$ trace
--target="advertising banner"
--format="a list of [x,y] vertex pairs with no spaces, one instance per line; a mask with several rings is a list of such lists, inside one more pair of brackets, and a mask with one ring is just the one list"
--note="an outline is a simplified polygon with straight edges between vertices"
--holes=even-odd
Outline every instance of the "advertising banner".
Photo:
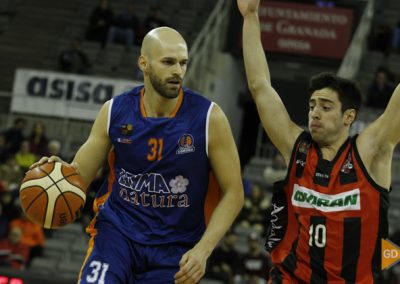
[[114,96],[141,84],[141,82],[80,75],[38,70],[18,69],[15,76],[12,93],[11,111],[16,112],[67,118],[86,120],[94,120],[103,103],[110,99]]
[[291,3],[292,2],[279,2],[268,1],[260,3],[259,13],[260,19],[262,41],[265,50],[274,52],[309,55],[310,56],[340,59],[344,57],[351,38],[353,25],[353,10],[343,8],[325,7],[321,7],[314,5]]

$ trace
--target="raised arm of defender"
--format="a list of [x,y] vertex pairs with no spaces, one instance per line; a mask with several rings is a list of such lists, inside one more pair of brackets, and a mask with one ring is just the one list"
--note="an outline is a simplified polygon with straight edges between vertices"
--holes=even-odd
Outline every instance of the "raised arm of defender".
[[286,109],[281,99],[271,84],[270,76],[267,62],[262,45],[260,37],[260,25],[258,15],[259,0],[237,0],[238,6],[244,20],[243,27],[243,50],[245,67],[249,88],[257,107],[263,126],[271,140],[284,157],[288,164],[292,149],[295,142],[302,129],[292,122]]
[[400,83],[396,88],[383,114],[380,118],[376,120],[375,124],[376,132],[374,136],[377,140],[378,138],[381,145],[389,144],[390,147],[394,148],[400,141],[400,117],[399,113],[400,107]]
[[399,113],[400,105],[400,83],[395,90],[391,98],[385,111],[377,120],[372,123],[362,132],[357,140],[357,145],[362,159],[366,167],[368,172],[375,181],[380,185],[386,188],[389,188],[391,180],[391,167],[393,152],[395,147],[400,141],[400,117]]

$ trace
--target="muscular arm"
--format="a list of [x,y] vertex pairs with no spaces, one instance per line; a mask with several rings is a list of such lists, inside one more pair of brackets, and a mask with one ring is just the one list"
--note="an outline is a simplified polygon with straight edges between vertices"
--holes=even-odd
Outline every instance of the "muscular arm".
[[282,101],[277,93],[271,85],[270,76],[267,62],[262,45],[260,37],[260,25],[258,15],[258,8],[259,0],[237,0],[239,8],[243,16],[244,21],[243,26],[243,53],[247,79],[249,88],[257,107],[263,126],[271,140],[282,154],[287,162],[289,161],[292,149],[295,142],[302,129],[292,122],[286,109]]
[[186,283],[185,281],[191,280],[197,283],[204,274],[205,265],[208,257],[229,228],[240,211],[243,205],[244,195],[241,177],[240,164],[236,147],[227,118],[219,107],[215,105],[211,112],[209,130],[209,157],[212,169],[224,195],[214,210],[206,230],[201,239],[195,247],[183,256],[180,263],[181,267],[180,271],[176,275],[176,283]]
[[105,162],[108,153],[111,147],[111,143],[107,133],[108,112],[109,106],[109,102],[106,102],[102,107],[92,127],[91,132],[87,140],[80,148],[77,152],[74,158],[72,163],[77,169],[80,174],[88,186],[91,183],[95,176],[97,172]]
[[211,166],[223,193],[223,197],[214,211],[212,215],[206,231],[203,236],[199,244],[204,246],[211,253],[219,241],[230,227],[235,218],[243,206],[244,195],[241,177],[240,164],[236,147],[228,121],[221,109],[215,104],[211,113],[209,133],[209,157]]
[[394,148],[400,141],[400,117],[399,113],[400,105],[400,83],[396,88],[384,112],[377,120],[372,123],[362,132],[357,140],[357,146],[359,150],[361,158],[366,167],[368,172],[375,181],[380,185],[387,188],[389,187],[391,180],[391,164]]

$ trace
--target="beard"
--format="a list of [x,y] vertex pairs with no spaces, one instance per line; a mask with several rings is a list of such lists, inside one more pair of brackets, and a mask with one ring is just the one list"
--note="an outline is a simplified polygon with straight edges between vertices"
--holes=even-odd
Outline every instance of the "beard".
[[[149,78],[152,85],[155,90],[163,97],[169,99],[174,99],[179,96],[180,87],[176,89],[170,88],[168,88],[167,83],[162,81],[163,80],[159,77],[151,70],[149,74]],[[179,78],[171,78],[170,80],[172,79],[181,83],[181,79]]]

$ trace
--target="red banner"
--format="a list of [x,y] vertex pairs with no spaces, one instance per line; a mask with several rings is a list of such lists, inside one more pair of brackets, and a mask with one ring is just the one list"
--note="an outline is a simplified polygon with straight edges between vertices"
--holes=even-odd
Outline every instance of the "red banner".
[[261,36],[264,48],[268,51],[295,54],[301,54],[320,57],[324,57],[342,59],[345,54],[351,38],[353,22],[353,10],[342,8],[320,7],[313,5],[301,4],[286,2],[279,2],[265,1],[260,3],[259,13],[261,28]]

